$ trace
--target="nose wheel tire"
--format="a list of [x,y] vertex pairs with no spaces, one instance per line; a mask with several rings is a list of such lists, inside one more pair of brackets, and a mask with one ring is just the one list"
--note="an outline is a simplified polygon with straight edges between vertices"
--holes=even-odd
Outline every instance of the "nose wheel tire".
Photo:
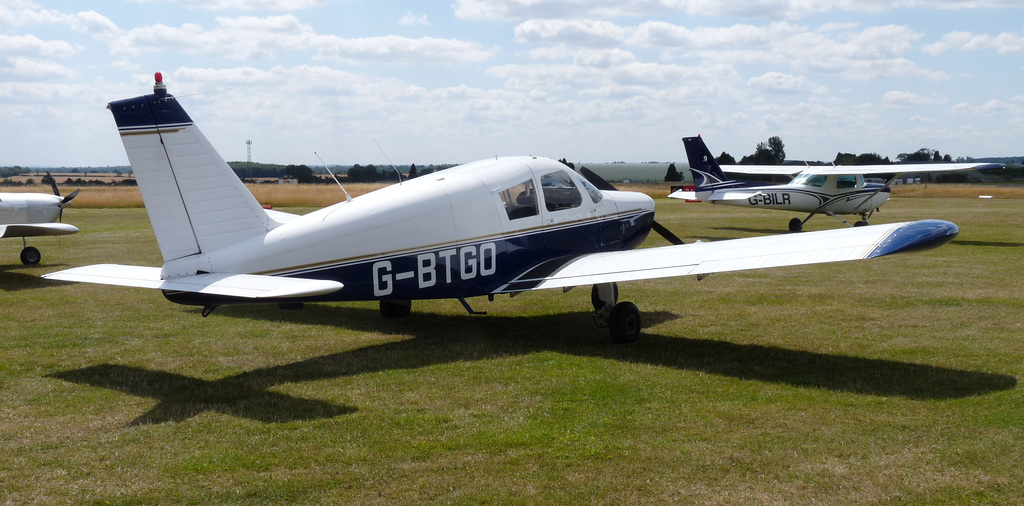
[[639,338],[642,326],[639,308],[634,303],[628,302],[620,302],[614,306],[607,320],[609,327],[610,336],[613,342],[631,342],[635,341]]
[[41,254],[37,248],[29,246],[24,248],[21,252],[20,257],[21,260],[24,265],[36,265],[40,263],[41,259]]
[[790,232],[799,232],[802,230],[802,226],[803,222],[798,218],[792,218],[789,223],[789,228]]

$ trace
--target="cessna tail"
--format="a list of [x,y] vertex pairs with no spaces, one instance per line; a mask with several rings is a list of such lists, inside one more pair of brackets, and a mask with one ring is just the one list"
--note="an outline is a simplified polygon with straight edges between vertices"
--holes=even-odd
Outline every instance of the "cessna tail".
[[[613,340],[634,341],[642,331],[638,306],[617,300],[617,282],[749,269],[862,259],[942,245],[958,233],[955,224],[934,220],[804,234],[685,245],[654,221],[654,201],[644,194],[619,191],[593,173],[584,176],[551,159],[528,156],[486,159],[409,180],[300,216],[263,209],[209,143],[157,74],[154,93],[109,104],[135,175],[164,260],[163,268],[106,264],[80,267],[45,275],[52,279],[160,289],[173,302],[204,306],[204,316],[223,304],[276,303],[288,308],[319,301],[377,300],[385,317],[407,315],[414,299],[457,299],[472,313],[466,298],[590,285],[596,323],[609,327]],[[635,250],[653,229],[676,245]]]

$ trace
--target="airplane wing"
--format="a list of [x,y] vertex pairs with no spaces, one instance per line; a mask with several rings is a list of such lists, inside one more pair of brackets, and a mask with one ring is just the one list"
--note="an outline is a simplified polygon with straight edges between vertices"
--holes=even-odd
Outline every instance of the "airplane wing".
[[560,288],[582,285],[692,275],[703,275],[722,272],[865,259],[901,252],[921,250],[939,246],[953,239],[959,231],[955,224],[939,220],[922,220],[913,222],[878,225],[795,234],[757,237],[585,255],[573,258],[552,260],[533,268],[499,289],[496,293],[514,292],[533,289]]
[[64,270],[44,275],[43,278],[54,280],[92,283],[198,293],[213,295],[258,299],[269,299],[312,296],[335,292],[343,287],[342,283],[334,281],[303,278],[242,274],[201,274],[164,280],[160,277],[162,269],[155,267],[133,266],[109,264],[98,264]]
[[801,173],[819,175],[857,175],[898,174],[928,172],[943,172],[965,170],[978,170],[1004,168],[1005,164],[997,163],[915,163],[911,164],[864,165],[817,166],[805,168]]
[[809,166],[801,165],[720,165],[721,170],[726,173],[760,175],[784,175],[793,176],[806,170]]
[[853,175],[857,174],[868,175],[900,173],[939,172],[966,170],[978,170],[1002,168],[1006,165],[999,163],[909,163],[905,164],[898,163],[882,165],[832,165],[812,166],[790,165],[720,165],[723,172],[737,174],[768,175],[787,175],[792,176],[798,173],[828,175]]
[[62,235],[67,235],[76,233],[80,230],[72,225],[60,223],[39,223],[35,224],[18,224],[0,225],[0,238],[13,237],[55,236]]

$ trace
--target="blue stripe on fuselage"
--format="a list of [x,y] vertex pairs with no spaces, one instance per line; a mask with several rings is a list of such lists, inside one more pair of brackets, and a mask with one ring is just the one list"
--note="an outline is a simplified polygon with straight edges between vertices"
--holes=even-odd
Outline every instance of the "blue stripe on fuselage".
[[[317,279],[337,280],[344,284],[344,288],[334,293],[300,300],[305,302],[392,299],[408,300],[471,297],[491,294],[521,274],[546,262],[567,261],[582,254],[635,248],[647,237],[653,220],[653,212],[639,212],[605,220],[596,220],[563,225],[515,235],[501,236],[427,249],[287,272],[280,275]],[[177,303],[202,305],[211,304],[254,303],[251,299],[222,298],[183,292],[166,292],[165,296]],[[609,228],[617,230],[616,240],[607,240]],[[517,289],[526,290],[533,286],[517,285]]]

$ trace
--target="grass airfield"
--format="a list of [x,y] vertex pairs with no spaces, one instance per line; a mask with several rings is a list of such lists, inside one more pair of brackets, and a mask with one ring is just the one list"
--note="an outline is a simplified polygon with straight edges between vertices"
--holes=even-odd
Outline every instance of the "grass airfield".
[[[457,301],[416,301],[409,319],[381,320],[374,303],[312,304],[297,312],[271,306],[222,307],[204,319],[198,308],[174,305],[156,291],[44,281],[38,275],[63,268],[100,262],[161,265],[145,210],[70,208],[64,219],[83,230],[78,235],[30,241],[43,252],[42,265],[28,269],[19,263],[20,240],[0,241],[0,496],[5,503],[466,503],[663,503],[1015,503],[1024,495],[1024,396],[1017,382],[1024,374],[1024,199],[894,198],[872,222],[943,218],[960,225],[960,237],[940,249],[866,261],[817,265],[621,284],[620,299],[638,303],[646,331],[636,344],[614,345],[590,318],[589,287],[469,301],[488,316],[469,316]],[[658,219],[686,240],[714,240],[784,232],[791,214],[658,200]],[[815,217],[805,225],[809,231],[841,226],[830,218]]]

